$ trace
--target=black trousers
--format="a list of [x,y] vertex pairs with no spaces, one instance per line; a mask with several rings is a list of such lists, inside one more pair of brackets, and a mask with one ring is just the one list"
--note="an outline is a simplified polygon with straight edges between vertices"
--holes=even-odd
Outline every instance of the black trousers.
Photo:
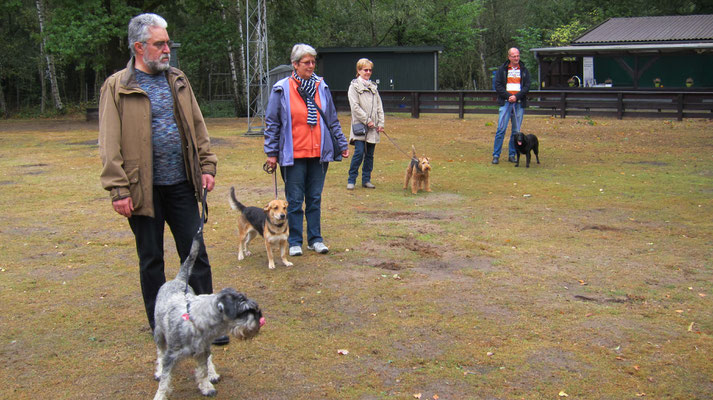
[[[166,280],[164,272],[164,233],[165,223],[170,227],[181,263],[186,259],[190,251],[192,241],[200,225],[200,219],[199,210],[193,187],[187,181],[179,184],[153,187],[153,198],[155,217],[139,216],[132,216],[128,220],[135,237],[140,269],[140,280],[145,308],[151,329],[154,330],[154,317],[155,299],[160,288]],[[204,243],[201,237],[201,245],[198,257],[192,271],[189,281],[190,285],[196,294],[212,294],[212,278],[210,266]]]

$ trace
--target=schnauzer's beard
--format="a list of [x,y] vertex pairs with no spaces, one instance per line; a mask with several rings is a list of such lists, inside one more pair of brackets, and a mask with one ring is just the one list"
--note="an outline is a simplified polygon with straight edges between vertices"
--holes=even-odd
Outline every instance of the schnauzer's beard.
[[256,320],[253,314],[249,314],[245,323],[238,324],[230,330],[231,335],[239,339],[243,340],[247,340],[252,338],[256,336],[259,332],[261,324],[258,320]]
[[163,54],[156,60],[152,60],[148,59],[148,54],[144,53],[143,58],[144,63],[149,69],[155,73],[166,71],[170,68],[170,54]]

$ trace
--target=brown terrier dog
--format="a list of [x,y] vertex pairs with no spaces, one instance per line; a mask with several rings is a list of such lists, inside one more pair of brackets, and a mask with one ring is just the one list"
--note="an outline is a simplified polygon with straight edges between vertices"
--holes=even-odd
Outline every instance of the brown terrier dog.
[[263,208],[245,206],[236,199],[234,187],[231,187],[229,200],[232,208],[240,213],[238,220],[239,241],[238,260],[242,260],[251,254],[247,247],[248,243],[258,234],[263,236],[267,254],[269,269],[275,269],[275,264],[271,247],[272,243],[279,242],[281,260],[284,265],[288,267],[294,265],[286,259],[288,248],[288,240],[289,229],[287,219],[287,210],[288,202],[284,200],[272,200]]
[[411,185],[411,190],[413,194],[416,194],[421,188],[428,192],[431,192],[430,185],[430,170],[431,172],[430,158],[426,157],[417,158],[415,148],[412,144],[412,158],[406,170],[405,180],[403,189],[408,189],[409,181],[413,177]]

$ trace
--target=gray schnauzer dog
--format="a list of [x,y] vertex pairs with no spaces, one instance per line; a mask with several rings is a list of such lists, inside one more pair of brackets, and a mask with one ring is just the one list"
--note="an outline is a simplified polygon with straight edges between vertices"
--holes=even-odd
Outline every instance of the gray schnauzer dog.
[[231,288],[222,289],[218,294],[196,295],[187,283],[197,256],[200,244],[198,239],[200,232],[193,241],[190,254],[182,265],[175,279],[167,282],[160,288],[156,300],[154,340],[157,346],[157,364],[154,378],[160,381],[154,400],[165,399],[170,391],[171,373],[177,362],[186,357],[193,357],[197,363],[195,375],[199,389],[204,396],[212,396],[217,393],[213,385],[221,379],[212,362],[211,347],[213,340],[230,332],[237,339],[249,339],[258,334],[265,321],[257,303]]

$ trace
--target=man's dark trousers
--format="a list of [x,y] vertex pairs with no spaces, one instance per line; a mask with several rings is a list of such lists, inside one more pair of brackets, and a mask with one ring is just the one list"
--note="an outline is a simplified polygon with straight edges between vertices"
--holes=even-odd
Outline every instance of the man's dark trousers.
[[[192,241],[200,225],[200,216],[194,189],[190,183],[184,182],[174,185],[154,185],[153,190],[153,198],[155,217],[139,216],[133,216],[129,218],[129,223],[135,236],[140,269],[140,282],[147,315],[152,331],[154,327],[154,317],[155,299],[160,288],[166,280],[164,272],[164,230],[166,222],[172,232],[181,264],[186,259],[190,252]],[[212,278],[210,266],[204,243],[201,237],[201,245],[198,257],[192,271],[189,281],[190,285],[196,294],[212,294]]]

